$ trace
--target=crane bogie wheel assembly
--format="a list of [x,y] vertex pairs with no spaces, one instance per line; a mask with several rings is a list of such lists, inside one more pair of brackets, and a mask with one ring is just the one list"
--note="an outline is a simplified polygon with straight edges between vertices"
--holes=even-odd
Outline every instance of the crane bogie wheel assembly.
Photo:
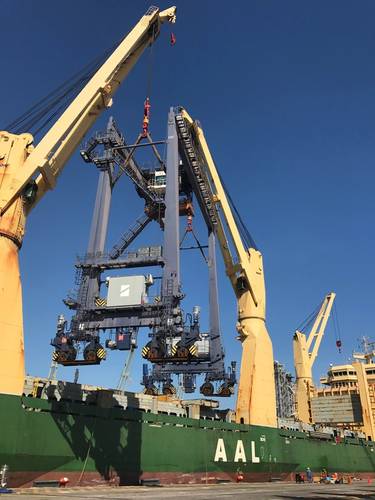
[[206,382],[201,386],[200,390],[201,394],[202,394],[207,397],[213,396],[214,392],[214,387],[212,383],[210,382]]
[[189,356],[189,351],[187,347],[182,346],[178,346],[176,351],[176,355],[174,355],[178,358],[180,358],[187,359]]
[[158,391],[156,387],[154,386],[150,386],[152,387],[147,387],[144,391],[145,394],[148,395],[152,396],[156,396],[158,395]]
[[150,347],[148,354],[148,356],[147,356],[149,360],[156,360],[160,358],[160,350],[156,347]]
[[60,364],[63,364],[68,362],[72,362],[76,360],[77,353],[75,349],[72,347],[68,347],[70,348],[60,349],[55,351],[53,355],[53,360]]
[[229,397],[234,394],[234,388],[232,385],[224,384],[219,388],[218,395],[224,397]]
[[83,357],[85,361],[93,362],[93,363],[102,361],[106,357],[106,353],[103,347],[99,344],[94,344],[94,345],[90,343],[86,346],[84,350]]
[[176,394],[176,389],[173,385],[168,383],[169,384],[164,384],[163,387],[162,391],[163,395],[169,395],[171,396]]

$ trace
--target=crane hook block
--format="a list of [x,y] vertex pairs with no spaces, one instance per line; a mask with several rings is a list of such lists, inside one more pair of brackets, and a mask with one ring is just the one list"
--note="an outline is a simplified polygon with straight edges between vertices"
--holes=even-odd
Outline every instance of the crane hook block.
[[144,103],[144,114],[142,128],[142,135],[143,137],[147,137],[149,130],[150,110],[151,106],[149,97],[146,97],[146,99]]

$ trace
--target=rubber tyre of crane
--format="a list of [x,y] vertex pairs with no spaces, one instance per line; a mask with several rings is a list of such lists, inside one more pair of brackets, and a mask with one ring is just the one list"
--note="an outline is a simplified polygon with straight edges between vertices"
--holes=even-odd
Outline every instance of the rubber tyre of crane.
[[159,349],[155,348],[156,347],[151,347],[148,354],[147,359],[149,359],[151,362],[154,359],[158,359],[160,356]]
[[96,351],[92,349],[85,351],[84,352],[84,358],[86,361],[95,362],[97,359]]
[[68,361],[69,359],[69,355],[68,351],[64,351],[60,350],[58,351],[58,355],[57,362],[59,363],[63,363]]
[[69,351],[68,352],[68,359],[69,361],[73,361],[75,360],[77,356],[77,352],[75,348],[74,347],[70,347]]
[[163,386],[162,393],[163,391],[163,395],[172,395],[176,394],[176,390],[174,386],[170,384]]
[[181,346],[180,345],[177,349],[176,356],[178,358],[184,358],[184,359],[188,358],[189,354],[189,352],[188,348]]
[[224,397],[229,397],[233,395],[234,391],[233,387],[229,385],[222,385],[219,390],[218,393],[219,396]]
[[147,395],[153,396],[157,396],[158,395],[158,391],[157,391],[156,387],[149,387],[144,390],[144,393]]
[[200,393],[206,397],[208,397],[213,396],[214,392],[214,387],[212,383],[210,382],[206,382],[201,386],[200,391]]

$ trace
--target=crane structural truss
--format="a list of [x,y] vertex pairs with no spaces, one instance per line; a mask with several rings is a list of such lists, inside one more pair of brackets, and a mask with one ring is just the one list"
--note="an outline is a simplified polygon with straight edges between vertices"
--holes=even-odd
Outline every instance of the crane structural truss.
[[[306,321],[304,327],[297,329],[293,337],[293,343],[294,363],[296,375],[296,389],[295,393],[296,403],[296,413],[299,420],[306,423],[312,423],[311,400],[314,394],[314,387],[312,371],[313,366],[318,354],[319,350],[336,295],[333,291],[325,296],[319,307]],[[311,324],[311,329],[307,337],[303,330],[308,328]]]
[[112,99],[119,86],[127,76],[146,48],[155,41],[160,32],[162,23],[175,21],[175,6],[161,12],[157,7],[150,7],[146,13],[103,63],[80,92],[34,148],[33,137],[30,133],[15,134],[5,131],[0,131],[0,324],[0,393],[22,395],[25,377],[22,302],[22,293],[18,257],[18,252],[23,240],[27,215],[41,199],[47,191],[55,186],[57,179],[67,162],[101,112],[112,105]]

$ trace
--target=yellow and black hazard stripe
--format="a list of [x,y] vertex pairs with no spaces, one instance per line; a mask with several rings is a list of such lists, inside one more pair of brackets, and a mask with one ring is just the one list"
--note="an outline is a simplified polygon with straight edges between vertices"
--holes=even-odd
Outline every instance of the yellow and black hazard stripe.
[[142,357],[146,359],[147,359],[150,351],[150,347],[149,345],[145,345],[142,350]]
[[176,344],[172,347],[171,352],[172,356],[175,356],[177,352],[178,348],[178,345]]
[[52,354],[52,360],[56,362],[57,360],[58,362],[59,357],[59,353],[58,351],[54,351]]
[[98,307],[105,307],[107,304],[107,300],[105,298],[97,297],[95,300],[95,305]]
[[101,348],[98,348],[96,352],[97,358],[101,360],[106,358],[106,352],[104,348],[100,347]]
[[197,357],[198,353],[198,349],[196,345],[194,344],[189,347],[189,352],[191,356]]

